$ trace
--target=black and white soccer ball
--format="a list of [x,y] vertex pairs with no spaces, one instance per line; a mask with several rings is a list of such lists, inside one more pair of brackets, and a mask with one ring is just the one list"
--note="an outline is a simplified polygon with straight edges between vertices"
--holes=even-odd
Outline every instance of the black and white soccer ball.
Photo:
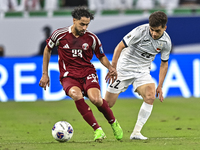
[[73,129],[72,125],[69,123],[65,121],[59,121],[56,123],[55,124],[52,129],[52,135],[54,139],[60,142],[66,142],[70,140],[72,138],[74,130]]

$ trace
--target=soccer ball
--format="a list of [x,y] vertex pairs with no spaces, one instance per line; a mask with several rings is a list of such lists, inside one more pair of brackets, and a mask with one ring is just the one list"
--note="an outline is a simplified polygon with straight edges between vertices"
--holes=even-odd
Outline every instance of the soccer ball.
[[66,142],[70,140],[72,138],[74,130],[73,132],[73,128],[70,123],[69,123],[65,121],[60,121],[56,123],[55,124],[52,129],[52,135],[54,139],[60,142]]

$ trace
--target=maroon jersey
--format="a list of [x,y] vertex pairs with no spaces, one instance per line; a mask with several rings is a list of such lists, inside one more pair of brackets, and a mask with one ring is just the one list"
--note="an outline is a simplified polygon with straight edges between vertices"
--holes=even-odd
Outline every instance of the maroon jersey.
[[85,77],[89,74],[97,72],[96,71],[92,63],[90,62],[92,58],[94,53],[95,53],[96,57],[99,58],[105,55],[103,51],[102,45],[100,41],[96,35],[88,31],[85,31],[85,34],[77,38],[72,34],[71,30],[71,26],[69,27],[61,28],[54,31],[50,37],[46,40],[48,48],[51,49],[55,46],[59,47],[58,48],[58,52],[59,58],[58,63],[59,61],[60,78],[70,76],[70,77],[81,78]]

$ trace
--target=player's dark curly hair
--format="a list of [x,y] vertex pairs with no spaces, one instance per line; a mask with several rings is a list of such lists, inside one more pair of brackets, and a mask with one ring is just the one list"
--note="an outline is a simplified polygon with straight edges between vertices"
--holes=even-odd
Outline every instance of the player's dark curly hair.
[[90,18],[90,20],[93,20],[94,19],[94,15],[90,12],[89,11],[86,7],[82,6],[78,6],[80,7],[76,7],[71,13],[73,18],[80,20],[82,16],[83,17]]
[[149,25],[152,27],[157,27],[162,26],[163,29],[166,25],[168,20],[167,16],[164,12],[160,11],[155,11],[157,12],[152,13],[149,18]]

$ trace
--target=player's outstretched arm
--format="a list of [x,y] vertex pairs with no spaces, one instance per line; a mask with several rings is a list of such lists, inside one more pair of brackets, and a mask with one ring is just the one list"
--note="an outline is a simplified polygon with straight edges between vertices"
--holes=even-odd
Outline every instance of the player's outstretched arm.
[[167,73],[168,67],[168,61],[164,62],[165,61],[161,61],[160,69],[159,76],[159,82],[158,86],[156,90],[156,96],[159,97],[160,101],[163,102],[164,100],[162,89],[162,87],[165,77]]
[[115,69],[117,65],[117,62],[122,51],[125,47],[125,46],[123,42],[122,40],[116,47],[114,51],[113,57],[112,60],[112,65]]
[[51,54],[51,49],[50,49],[46,46],[44,50],[43,57],[43,71],[42,76],[40,80],[39,85],[41,87],[45,89],[43,90],[46,90],[46,86],[50,87],[49,86],[50,84],[50,80],[48,74],[48,66]]
[[116,70],[110,63],[106,56],[102,56],[104,57],[99,58],[100,62],[109,70],[108,75],[107,73],[105,80],[106,78],[106,82],[110,83],[111,82],[115,82],[113,81],[117,78],[117,74]]

